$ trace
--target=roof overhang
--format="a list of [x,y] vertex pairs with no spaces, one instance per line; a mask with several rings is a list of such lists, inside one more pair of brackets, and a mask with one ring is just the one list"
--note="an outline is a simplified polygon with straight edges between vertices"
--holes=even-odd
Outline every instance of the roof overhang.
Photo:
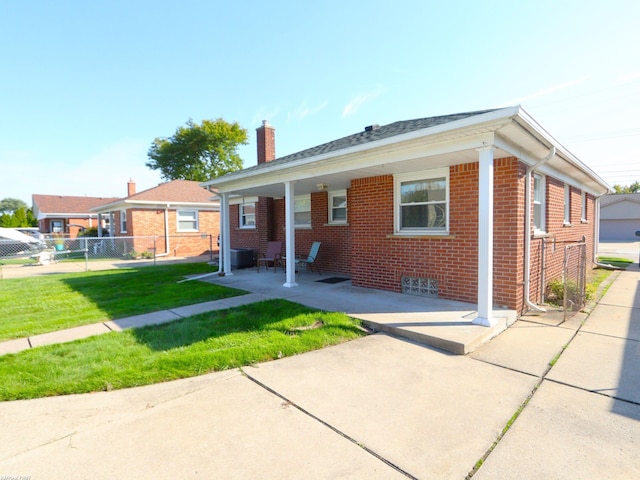
[[556,154],[540,168],[540,173],[551,175],[567,183],[597,196],[607,193],[611,189],[602,179],[561,145],[538,124],[521,108],[521,107],[517,106],[505,108],[447,123],[323,154],[283,163],[275,162],[260,169],[242,170],[202,183],[202,186],[233,195],[254,195],[272,197],[284,197],[284,182],[295,182],[295,194],[307,194],[318,190],[318,185],[326,186],[327,191],[349,188],[351,180],[382,175],[403,173],[476,162],[478,161],[478,149],[494,146],[494,158],[517,157],[528,165],[534,165],[548,154],[552,146],[556,148]]
[[93,208],[89,211],[97,213],[106,213],[119,210],[123,210],[132,208],[149,209],[165,209],[188,208],[203,210],[219,211],[220,207],[219,201],[199,202],[162,201],[150,201],[130,200],[123,199],[121,200]]

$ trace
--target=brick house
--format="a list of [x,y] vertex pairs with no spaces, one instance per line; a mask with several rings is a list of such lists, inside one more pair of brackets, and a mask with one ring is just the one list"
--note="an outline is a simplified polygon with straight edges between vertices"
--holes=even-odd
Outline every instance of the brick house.
[[221,204],[223,269],[230,275],[229,249],[242,247],[263,250],[270,239],[286,242],[287,272],[284,287],[296,287],[293,253],[306,253],[314,240],[323,242],[318,260],[321,269],[350,276],[356,286],[478,303],[476,324],[493,325],[492,307],[505,307],[521,313],[536,307],[546,283],[561,275],[564,242],[585,241],[589,265],[593,265],[597,238],[596,199],[610,190],[604,181],[554,139],[519,106],[368,126],[364,131],[287,156],[275,158],[275,130],[265,121],[258,130],[258,165],[205,182],[203,186],[217,189]]
[[69,196],[32,194],[32,208],[34,215],[38,221],[38,225],[40,233],[56,233],[67,234],[74,239],[82,229],[96,227],[98,226],[98,215],[90,211],[97,206],[117,200],[117,197],[106,197]]
[[140,252],[152,250],[155,246],[156,255],[187,256],[202,255],[208,253],[212,248],[217,248],[216,241],[220,231],[219,202],[211,200],[211,193],[200,186],[198,181],[174,180],[137,193],[134,181],[129,181],[127,187],[127,196],[100,205],[91,210],[94,214],[108,218],[109,230],[98,230],[98,236],[136,237],[132,248]]

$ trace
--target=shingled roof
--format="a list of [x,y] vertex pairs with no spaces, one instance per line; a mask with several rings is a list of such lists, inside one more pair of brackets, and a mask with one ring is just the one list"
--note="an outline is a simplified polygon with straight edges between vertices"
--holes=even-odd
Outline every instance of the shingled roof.
[[283,164],[364,144],[416,131],[491,112],[499,109],[483,110],[417,119],[394,122],[386,125],[373,125],[365,127],[364,131],[344,137],[270,161],[227,174],[228,177],[238,174],[271,167],[275,165]]
[[76,196],[45,195],[37,194],[33,194],[32,199],[34,210],[43,214],[81,214],[85,215],[89,214],[90,209],[118,200],[118,197],[98,197]]
[[209,191],[200,186],[200,182],[184,180],[173,180],[137,193],[123,199],[129,202],[142,201],[178,202],[183,203],[209,203],[212,195]]
[[206,189],[200,186],[200,182],[184,180],[173,180],[134,194],[127,197],[113,199],[111,202],[104,202],[92,210],[94,212],[103,212],[112,209],[132,208],[137,202],[141,207],[152,203],[165,204],[169,203],[176,204],[196,204],[203,208],[209,206],[213,209],[217,209],[218,203],[211,200],[213,194]]

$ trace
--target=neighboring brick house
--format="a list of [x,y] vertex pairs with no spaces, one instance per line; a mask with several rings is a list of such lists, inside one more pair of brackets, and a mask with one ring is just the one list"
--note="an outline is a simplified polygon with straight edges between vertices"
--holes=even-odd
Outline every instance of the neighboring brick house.
[[107,197],[67,196],[32,194],[32,208],[34,215],[38,221],[38,226],[41,233],[56,233],[67,234],[73,239],[81,230],[98,226],[98,215],[90,210],[100,205],[117,200],[117,197]]
[[560,276],[565,242],[586,241],[588,264],[593,266],[596,237],[595,211],[596,199],[610,190],[604,181],[563,147],[524,111],[520,106],[396,122],[385,126],[372,125],[359,133],[276,159],[274,129],[265,121],[258,130],[258,165],[202,183],[218,190],[221,206],[223,269],[231,275],[228,249],[243,247],[264,250],[267,240],[285,241],[288,267],[284,287],[296,287],[292,258],[294,253],[306,253],[312,241],[322,241],[318,262],[321,269],[351,276],[352,285],[478,303],[477,324],[488,325],[494,323],[493,307],[505,307],[521,313],[535,307],[547,282]]
[[129,181],[127,190],[128,196],[105,203],[92,209],[93,213],[110,219],[108,232],[99,230],[99,236],[119,236],[136,237],[133,246],[134,250],[141,252],[155,249],[157,255],[191,256],[209,253],[212,248],[217,249],[217,238],[220,231],[219,203],[211,200],[211,193],[200,186],[199,182],[182,180],[173,180],[136,194],[134,181]]

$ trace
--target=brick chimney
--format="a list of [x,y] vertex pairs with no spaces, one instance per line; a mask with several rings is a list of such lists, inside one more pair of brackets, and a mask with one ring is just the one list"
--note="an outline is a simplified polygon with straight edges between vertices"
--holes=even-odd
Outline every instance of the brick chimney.
[[130,179],[127,184],[127,196],[131,196],[135,194],[136,192],[136,186],[135,182],[131,179]]
[[271,126],[267,120],[263,120],[262,126],[256,129],[257,133],[257,158],[258,164],[260,164],[271,161],[275,159],[275,129]]

